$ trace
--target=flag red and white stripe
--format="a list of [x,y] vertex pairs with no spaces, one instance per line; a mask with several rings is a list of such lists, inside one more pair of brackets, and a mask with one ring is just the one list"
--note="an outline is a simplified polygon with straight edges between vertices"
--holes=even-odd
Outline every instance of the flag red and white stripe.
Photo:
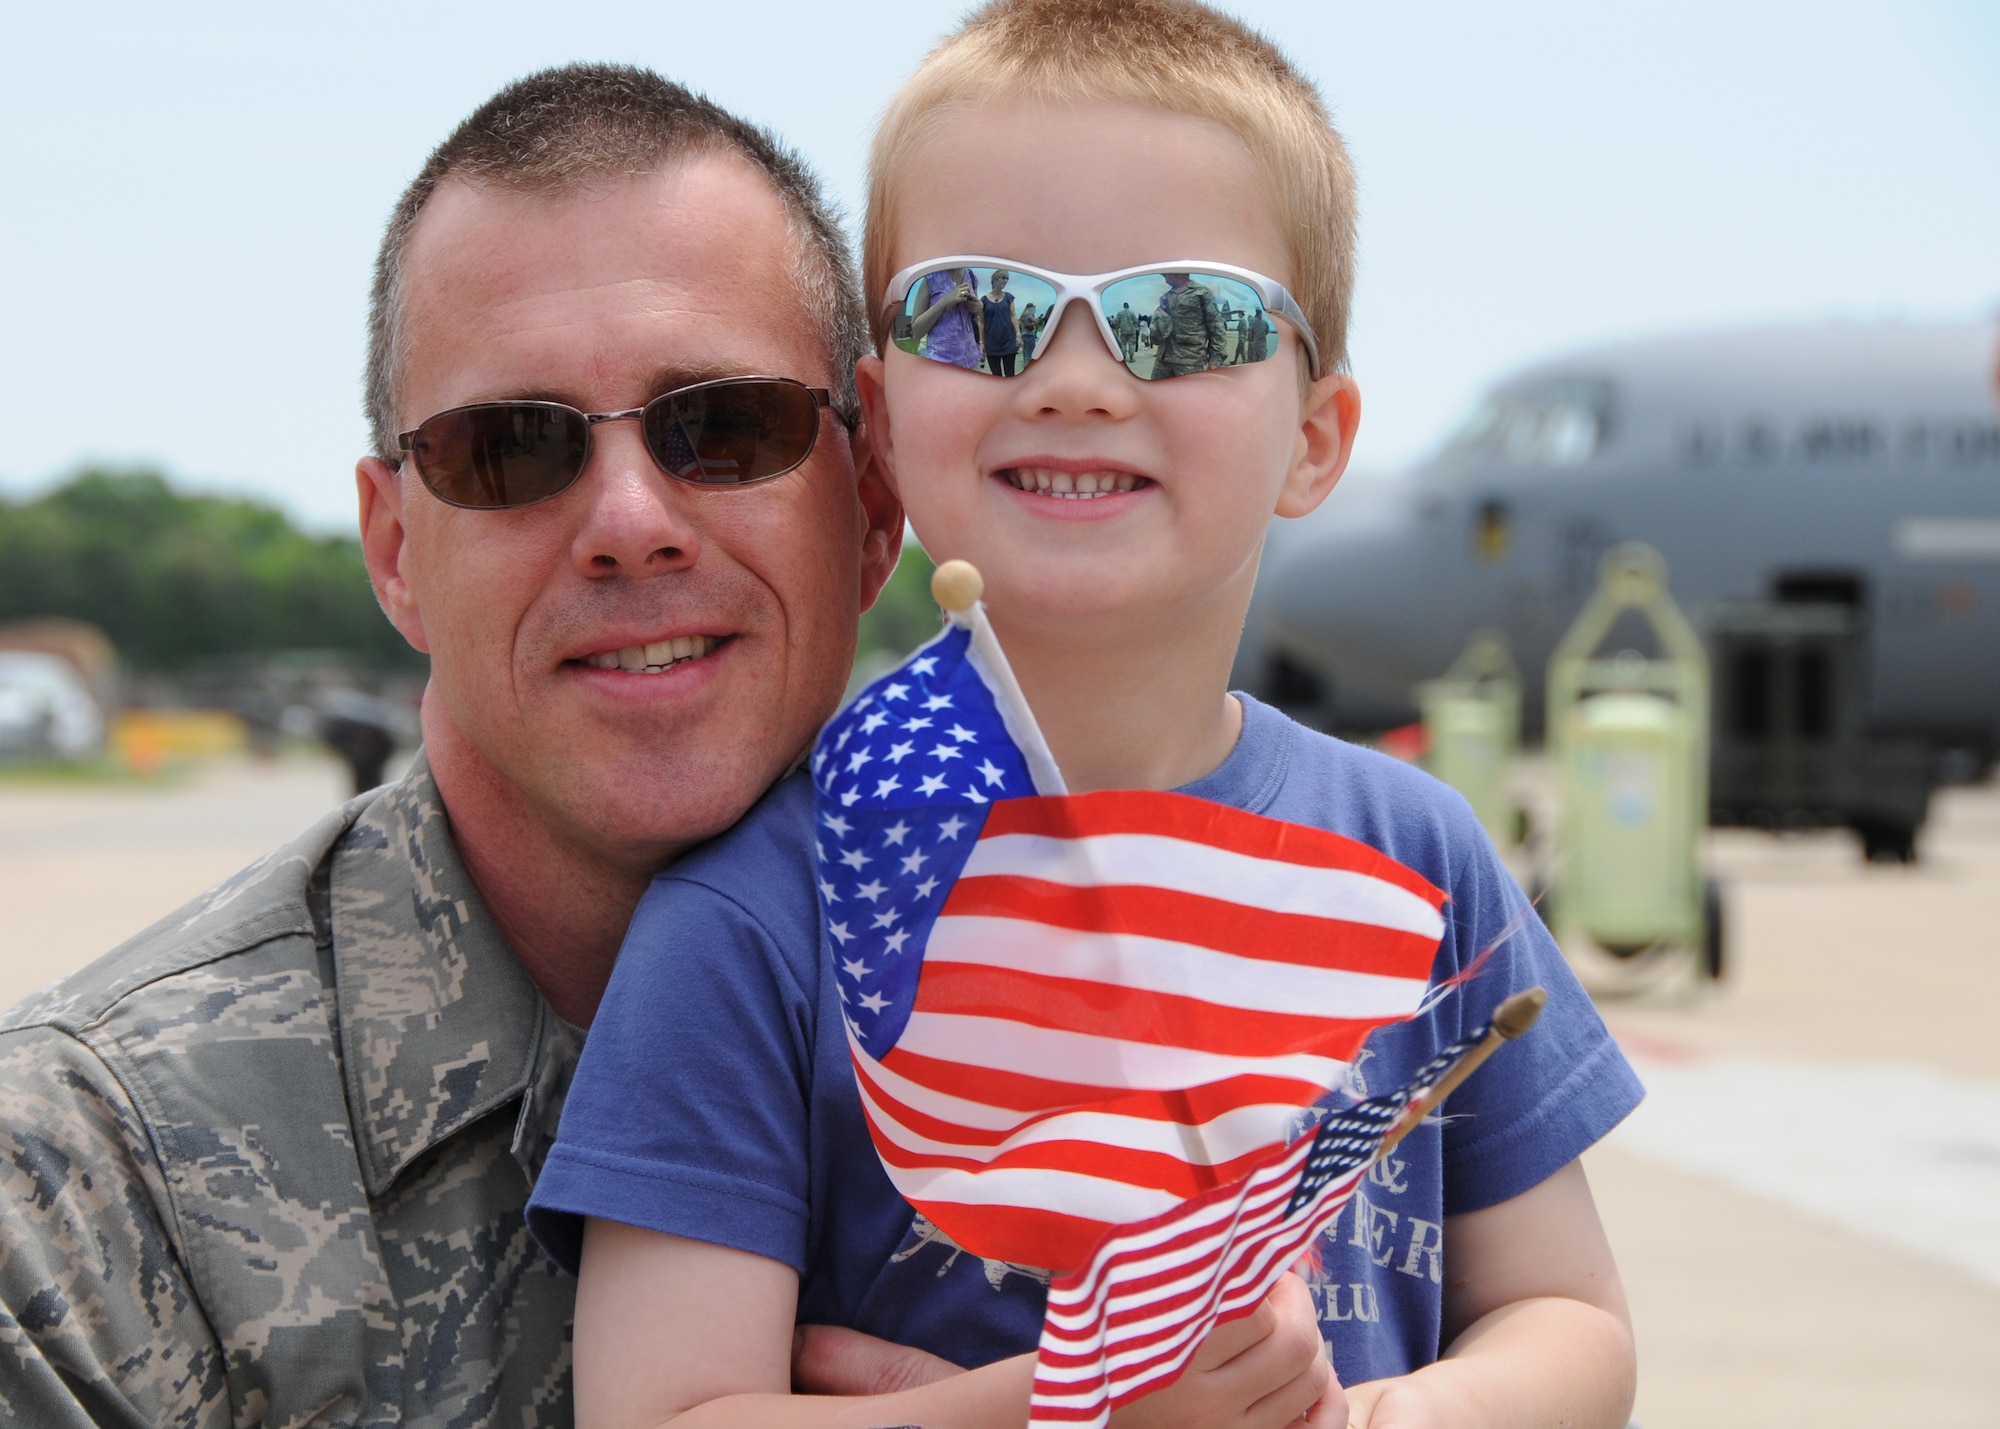
[[1305,1214],[1287,1215],[1313,1138],[1305,1137],[1285,1154],[1234,1185],[1220,1187],[1151,1220],[1116,1232],[1083,1270],[1051,1283],[1031,1405],[1030,1425],[1101,1425],[1111,1411],[1176,1379],[1215,1324],[1251,1311],[1346,1204],[1367,1169],[1365,1164],[1343,1175]]
[[1109,1227],[1150,1220],[1246,1175],[1300,1129],[1300,1112],[1338,1084],[1369,1031],[1417,1011],[1443,931],[1443,893],[1411,870],[1355,840],[1179,794],[1123,791],[999,800],[988,809],[976,844],[932,924],[923,930],[923,960],[907,1023],[878,1060],[849,1032],[857,1075],[874,1142],[899,1192],[958,1244],[983,1257],[1066,1271],[1082,1265]]

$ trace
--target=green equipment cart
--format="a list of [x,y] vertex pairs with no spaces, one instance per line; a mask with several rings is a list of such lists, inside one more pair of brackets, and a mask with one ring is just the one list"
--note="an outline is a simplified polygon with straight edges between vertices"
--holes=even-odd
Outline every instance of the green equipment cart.
[[[1722,907],[1717,887],[1703,876],[1699,854],[1708,803],[1709,676],[1702,644],[1667,592],[1665,561],[1648,546],[1630,542],[1608,552],[1601,566],[1599,587],[1552,655],[1548,672],[1547,719],[1561,808],[1550,923],[1566,941],[1581,933],[1617,958],[1677,949],[1693,956],[1709,978],[1720,977],[1723,967]],[[1657,651],[1649,654],[1629,647],[1602,654],[1613,633],[1638,622],[1650,628]]]
[[1496,846],[1506,850],[1519,840],[1519,821],[1505,784],[1508,768],[1518,751],[1521,701],[1520,676],[1504,635],[1495,630],[1485,629],[1474,632],[1462,653],[1442,678],[1418,685],[1416,693],[1425,734],[1424,768],[1465,796]]

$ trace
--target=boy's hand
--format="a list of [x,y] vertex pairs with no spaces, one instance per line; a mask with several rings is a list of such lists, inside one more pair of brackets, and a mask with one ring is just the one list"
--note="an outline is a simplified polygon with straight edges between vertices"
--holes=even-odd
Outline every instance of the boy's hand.
[[1351,1417],[1356,1429],[1527,1429],[1558,1423],[1585,1429],[1617,1429],[1629,1422],[1636,1368],[1629,1318],[1619,1277],[1580,1163],[1573,1162],[1527,1192],[1493,1207],[1448,1218],[1443,1235],[1453,1250],[1444,1289],[1445,1355],[1411,1374],[1356,1385],[1351,1397]]
[[1173,1385],[1141,1399],[1112,1415],[1112,1429],[1281,1429],[1300,1423],[1307,1429],[1347,1429],[1347,1401],[1327,1359],[1310,1293],[1296,1276],[1286,1275],[1253,1314],[1217,1328],[1200,1348],[1188,1368]]

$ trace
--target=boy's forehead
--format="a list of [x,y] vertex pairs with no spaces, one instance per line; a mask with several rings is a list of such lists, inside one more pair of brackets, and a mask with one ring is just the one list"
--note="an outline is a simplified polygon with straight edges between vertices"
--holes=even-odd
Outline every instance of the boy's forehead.
[[1073,272],[1099,272],[1146,262],[1193,258],[1232,262],[1290,282],[1277,204],[1248,145],[1229,128],[1205,118],[1121,104],[1055,105],[1029,100],[960,107],[941,113],[891,182],[895,257],[890,270],[944,254],[989,254]]

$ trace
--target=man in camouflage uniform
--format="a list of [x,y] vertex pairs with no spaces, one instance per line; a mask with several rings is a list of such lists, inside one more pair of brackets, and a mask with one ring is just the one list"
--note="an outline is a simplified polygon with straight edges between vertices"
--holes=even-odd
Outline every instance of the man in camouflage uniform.
[[[831,387],[850,411],[852,362],[865,332],[844,244],[803,168],[764,134],[644,70],[577,66],[529,77],[498,94],[439,148],[392,216],[377,269],[368,373],[374,453],[358,465],[364,551],[385,611],[434,662],[423,710],[425,749],[400,783],[365,795],[95,964],[0,1015],[0,1426],[520,1426],[570,1424],[573,1288],[527,1236],[522,1214],[628,915],[657,867],[732,822],[798,758],[843,689],[859,610],[893,565],[902,518],[866,451],[831,421],[796,474],[748,491],[694,491],[657,470],[631,422],[602,424],[578,482],[540,505],[499,511],[446,507],[398,459],[397,431],[467,401],[552,394],[587,411],[614,411],[714,372],[768,372]],[[908,1352],[834,1333],[810,1339],[799,1373],[817,1389],[872,1391],[929,1374]],[[604,669],[601,656],[691,632],[712,638],[695,671]]]
[[1135,362],[1138,354],[1140,333],[1139,319],[1132,311],[1129,303],[1124,303],[1111,320],[1111,325],[1120,345],[1124,361],[1129,365]]
[[1240,339],[1243,345],[1241,361],[1258,362],[1264,360],[1266,353],[1266,342],[1272,330],[1271,326],[1262,309],[1256,308],[1246,315],[1244,329]]
[[1153,328],[1156,357],[1151,376],[1158,378],[1200,372],[1223,365],[1226,360],[1226,338],[1222,316],[1210,289],[1204,284],[1192,281],[1187,273],[1167,273],[1168,291],[1161,297],[1161,310],[1154,314]]

